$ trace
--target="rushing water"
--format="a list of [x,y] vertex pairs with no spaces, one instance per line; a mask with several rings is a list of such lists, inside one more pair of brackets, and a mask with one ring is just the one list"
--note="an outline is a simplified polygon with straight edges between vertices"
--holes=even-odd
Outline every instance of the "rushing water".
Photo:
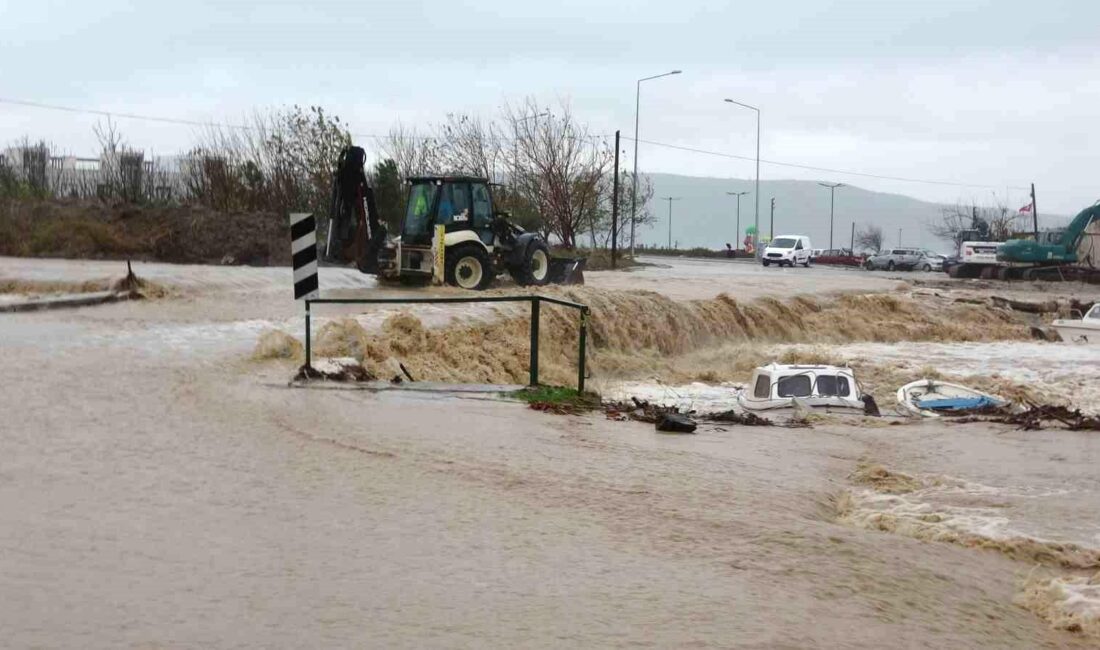
[[[258,331],[269,324],[290,328],[301,317],[279,283],[241,271],[187,267],[180,275],[226,277],[216,292],[84,310],[0,316],[5,368],[0,409],[0,630],[10,647],[595,646],[886,647],[1091,647],[1095,637],[1054,627],[1069,612],[1087,621],[1096,598],[1085,568],[1030,561],[1011,549],[1074,543],[1084,558],[1098,539],[1100,437],[1093,433],[1015,431],[983,424],[955,426],[920,421],[893,426],[829,419],[805,429],[704,426],[696,436],[658,436],[648,424],[542,414],[488,397],[288,389],[292,364],[246,361]],[[907,345],[838,347],[839,352],[902,364],[911,354],[980,371],[984,366],[1056,383],[1074,381],[1079,371],[1044,347]],[[912,477],[912,490],[890,494],[860,480],[857,469],[871,462]],[[673,387],[719,400],[730,387]],[[951,530],[994,542],[981,549],[951,539]]]

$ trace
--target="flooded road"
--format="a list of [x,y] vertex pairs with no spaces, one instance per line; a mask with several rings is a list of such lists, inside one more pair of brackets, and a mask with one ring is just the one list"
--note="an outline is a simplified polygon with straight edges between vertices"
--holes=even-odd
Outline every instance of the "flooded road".
[[[487,396],[287,388],[293,363],[248,361],[259,331],[270,325],[290,328],[301,319],[278,270],[164,267],[160,281],[177,286],[196,280],[177,297],[90,309],[0,316],[5,368],[0,405],[8,423],[0,436],[0,626],[8,646],[318,647],[650,646],[787,647],[1095,647],[1094,637],[1058,628],[1018,602],[1037,564],[1043,578],[1073,585],[1089,572],[1087,549],[1100,547],[1100,488],[1095,474],[1100,436],[1060,431],[1020,432],[981,423],[952,428],[932,421],[885,427],[830,419],[807,429],[704,426],[696,436],[657,436],[650,425],[607,421],[603,416],[551,416]],[[1021,538],[1081,547],[1079,567],[960,543],[921,524],[1008,542]],[[858,470],[870,462],[913,477],[912,490],[890,494],[860,481]],[[970,357],[945,345],[927,353],[973,365],[993,350],[999,359],[1013,349],[986,348]],[[886,358],[897,347],[851,345],[851,353]],[[1041,349],[1020,359],[1046,358]]]

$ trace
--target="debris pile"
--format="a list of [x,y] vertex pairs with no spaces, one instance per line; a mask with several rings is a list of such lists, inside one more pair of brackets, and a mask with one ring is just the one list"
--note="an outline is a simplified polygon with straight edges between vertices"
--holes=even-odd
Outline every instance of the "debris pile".
[[1021,412],[1006,414],[987,419],[1000,422],[1017,425],[1024,430],[1039,430],[1043,428],[1044,423],[1058,423],[1068,430],[1079,431],[1100,431],[1100,416],[1083,415],[1079,409],[1073,409],[1060,405],[1042,405],[1029,403],[1027,409]]
[[351,360],[339,360],[321,367],[302,365],[298,370],[294,378],[295,381],[318,380],[327,380],[341,382],[364,382],[373,381],[378,378],[359,363]]

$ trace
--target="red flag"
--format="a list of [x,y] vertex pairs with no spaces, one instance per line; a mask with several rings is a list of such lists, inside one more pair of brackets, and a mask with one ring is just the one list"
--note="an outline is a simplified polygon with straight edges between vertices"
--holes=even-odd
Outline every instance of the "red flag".
[[1032,211],[1032,204],[1030,203],[1020,208],[1018,212],[1021,213],[1028,213]]

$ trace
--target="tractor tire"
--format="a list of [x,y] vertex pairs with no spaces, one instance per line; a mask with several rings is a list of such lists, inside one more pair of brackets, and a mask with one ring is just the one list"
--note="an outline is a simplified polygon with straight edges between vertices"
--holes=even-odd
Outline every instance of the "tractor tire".
[[448,284],[470,290],[484,290],[492,283],[494,276],[492,264],[488,254],[480,244],[460,244],[445,252],[445,279]]
[[529,244],[521,265],[516,268],[510,269],[510,273],[517,284],[521,286],[542,286],[548,284],[550,280],[550,255],[548,246],[541,240],[535,240]]

